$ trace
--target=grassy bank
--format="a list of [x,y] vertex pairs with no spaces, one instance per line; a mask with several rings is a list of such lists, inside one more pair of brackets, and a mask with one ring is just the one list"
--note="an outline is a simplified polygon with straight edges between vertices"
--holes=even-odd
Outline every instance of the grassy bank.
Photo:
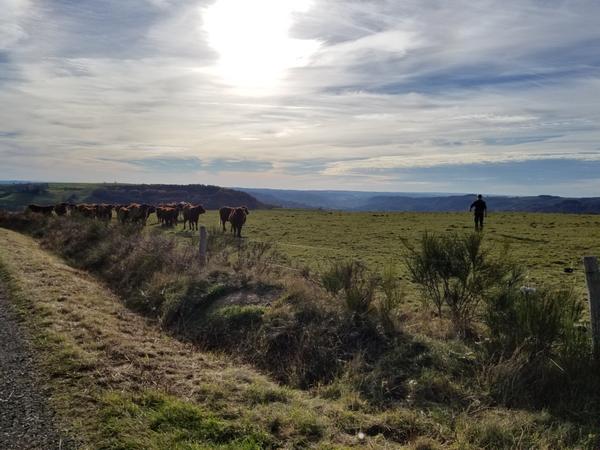
[[[51,395],[50,401],[59,414],[63,426],[82,448],[98,449],[231,448],[265,448],[294,447],[344,448],[369,446],[394,448],[397,444],[376,432],[361,442],[356,436],[360,429],[386,429],[394,418],[387,415],[372,415],[346,409],[342,403],[322,400],[296,390],[280,387],[250,368],[220,356],[201,352],[168,336],[155,323],[131,312],[107,289],[84,273],[66,265],[59,259],[45,252],[30,238],[0,228],[0,274],[13,302],[28,329]],[[406,414],[407,428],[418,416]]]
[[[35,234],[45,246],[61,254],[71,265],[94,273],[119,294],[127,306],[185,342],[190,342],[202,349],[222,352],[252,365],[286,386],[265,391],[253,389],[251,410],[235,417],[234,425],[262,424],[247,435],[233,433],[236,439],[253,439],[258,447],[281,446],[317,447],[330,445],[386,447],[418,445],[422,448],[594,448],[597,442],[597,390],[582,391],[582,379],[558,357],[566,341],[560,330],[572,329],[558,324],[557,335],[549,335],[550,346],[521,346],[538,333],[530,330],[523,337],[515,336],[519,351],[505,338],[503,321],[497,320],[498,330],[490,329],[482,316],[476,322],[472,339],[456,339],[448,316],[436,317],[425,307],[418,313],[406,310],[401,301],[390,309],[383,308],[387,293],[378,279],[366,309],[354,300],[368,298],[371,272],[353,278],[352,286],[338,289],[305,272],[284,269],[292,263],[267,245],[250,241],[242,244],[214,233],[208,267],[198,266],[194,248],[163,233],[118,226],[110,226],[83,220],[12,217],[2,223]],[[150,423],[161,413],[160,399],[155,402],[149,392],[126,401],[116,400],[117,410],[131,410],[131,424]],[[504,317],[524,308],[517,298],[517,303],[501,303],[494,311]],[[220,385],[220,395],[211,398],[211,405],[225,403],[236,387]],[[562,392],[527,391],[532,382],[548,388],[562,382]],[[265,420],[279,410],[277,421],[243,421],[259,410]],[[306,398],[310,405],[287,410],[293,397]],[[185,382],[183,373],[175,372],[169,384]],[[139,403],[156,405],[152,411],[138,412]],[[366,441],[360,441],[358,433],[364,433]],[[554,370],[552,363],[566,366]],[[511,352],[498,351],[504,345]],[[211,408],[201,414],[215,414]],[[289,427],[297,430],[288,437]]]

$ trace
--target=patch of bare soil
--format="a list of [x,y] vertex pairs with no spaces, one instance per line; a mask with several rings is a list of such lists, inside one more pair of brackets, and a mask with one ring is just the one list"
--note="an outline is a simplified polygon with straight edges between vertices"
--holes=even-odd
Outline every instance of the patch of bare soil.
[[254,290],[241,290],[224,295],[213,302],[212,307],[216,309],[229,306],[269,306],[281,296],[283,290],[275,288],[270,288],[272,289],[258,291]]

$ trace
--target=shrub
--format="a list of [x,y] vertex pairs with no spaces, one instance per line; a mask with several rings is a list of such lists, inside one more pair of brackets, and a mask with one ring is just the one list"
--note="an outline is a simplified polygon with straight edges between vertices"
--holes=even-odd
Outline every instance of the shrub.
[[360,317],[364,317],[371,312],[378,282],[377,278],[368,273],[366,266],[362,262],[356,261],[348,261],[346,262],[338,262],[334,264],[326,271],[321,275],[321,282],[326,291],[338,298],[342,298],[348,311]]
[[49,218],[46,216],[41,214],[27,213],[14,213],[0,210],[0,226],[13,230],[34,234],[38,233],[47,225]]
[[469,334],[472,321],[478,312],[480,304],[484,298],[500,286],[509,283],[515,272],[513,265],[503,260],[495,259],[491,256],[491,249],[483,247],[483,235],[479,233],[464,235],[453,234],[443,235],[432,235],[427,233],[422,236],[417,249],[407,246],[408,252],[405,261],[410,274],[422,293],[425,300],[431,302],[435,307],[440,317],[445,306],[448,310],[455,330],[459,336],[464,337]]
[[510,405],[533,404],[537,406],[576,403],[583,405],[598,395],[597,380],[591,365],[591,347],[588,334],[581,324],[583,305],[575,296],[572,291],[544,289],[522,292],[514,288],[489,299],[484,317],[490,332],[489,352],[492,358],[492,364],[485,372],[492,396],[503,403]]
[[573,291],[560,289],[552,290],[543,288],[533,291],[521,291],[515,287],[506,289],[487,299],[484,320],[488,327],[493,344],[495,348],[509,354],[520,348],[525,349],[531,353],[542,353],[546,354],[557,351],[566,355],[580,352],[585,349],[584,343],[588,341],[587,333],[580,323],[583,311],[583,305],[575,296]]

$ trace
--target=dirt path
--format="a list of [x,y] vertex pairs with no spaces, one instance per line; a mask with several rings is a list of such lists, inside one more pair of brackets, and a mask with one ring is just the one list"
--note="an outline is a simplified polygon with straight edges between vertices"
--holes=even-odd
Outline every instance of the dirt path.
[[46,403],[44,392],[39,389],[36,380],[36,369],[31,351],[15,315],[7,301],[5,293],[0,285],[0,449],[53,449],[66,448],[65,438],[58,433],[53,425],[53,412]]

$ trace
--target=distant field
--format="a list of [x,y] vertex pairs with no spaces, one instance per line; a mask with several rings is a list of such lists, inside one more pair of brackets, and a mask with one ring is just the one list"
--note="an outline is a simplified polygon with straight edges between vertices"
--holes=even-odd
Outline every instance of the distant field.
[[[272,242],[298,265],[307,265],[316,270],[326,267],[331,260],[353,257],[362,260],[372,268],[377,269],[390,262],[397,265],[402,272],[402,256],[405,251],[403,240],[414,243],[423,232],[447,233],[452,232],[468,232],[472,230],[472,216],[468,213],[368,213],[334,212],[280,209],[251,211],[243,234],[249,239]],[[497,244],[498,251],[503,252],[506,245],[511,256],[527,268],[531,285],[550,283],[554,285],[571,286],[583,295],[585,291],[585,283],[580,261],[582,256],[590,254],[600,255],[600,216],[583,215],[518,213],[489,213],[485,233],[489,241]],[[204,225],[210,226],[219,224],[217,211],[209,211],[203,218]],[[565,273],[564,268],[574,268],[574,274]],[[180,237],[188,235],[175,231]],[[156,223],[153,216],[149,223]]]
[[79,202],[91,195],[94,190],[102,186],[101,184],[85,183],[49,183],[47,189],[43,192],[18,192],[19,188],[24,185],[0,185],[0,208],[5,208],[11,210],[22,210],[26,205],[31,203],[42,204],[54,204],[62,202]]

